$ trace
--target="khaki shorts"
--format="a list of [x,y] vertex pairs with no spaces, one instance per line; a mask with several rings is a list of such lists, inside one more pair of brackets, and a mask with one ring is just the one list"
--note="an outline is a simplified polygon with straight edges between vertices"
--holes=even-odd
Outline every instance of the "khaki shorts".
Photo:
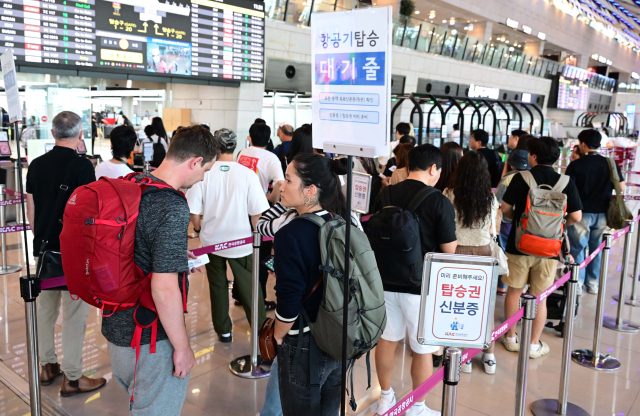
[[531,286],[530,293],[533,295],[538,295],[551,286],[554,282],[557,264],[557,260],[524,255],[516,255],[507,253],[509,273],[509,276],[502,276],[502,281],[508,286],[514,288],[524,288],[527,283]]

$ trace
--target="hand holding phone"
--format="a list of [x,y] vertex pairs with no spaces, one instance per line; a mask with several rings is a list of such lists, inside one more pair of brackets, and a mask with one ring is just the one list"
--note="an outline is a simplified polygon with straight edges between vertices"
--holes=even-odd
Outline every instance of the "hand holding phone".
[[275,272],[274,265],[274,256],[272,255],[263,261],[263,263],[271,272]]

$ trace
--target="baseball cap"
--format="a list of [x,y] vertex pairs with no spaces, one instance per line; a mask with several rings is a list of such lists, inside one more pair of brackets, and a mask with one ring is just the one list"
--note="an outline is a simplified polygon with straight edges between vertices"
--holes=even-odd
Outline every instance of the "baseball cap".
[[528,163],[528,152],[524,150],[513,150],[506,161],[510,166],[517,170],[529,170],[531,169]]
[[216,138],[222,143],[224,149],[229,150],[235,148],[237,144],[237,137],[235,131],[228,129],[225,128],[215,131],[214,136]]

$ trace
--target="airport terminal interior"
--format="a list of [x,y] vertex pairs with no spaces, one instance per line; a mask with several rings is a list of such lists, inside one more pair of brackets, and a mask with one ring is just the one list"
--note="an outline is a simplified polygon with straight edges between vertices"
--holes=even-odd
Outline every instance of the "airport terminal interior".
[[[514,151],[509,140],[515,133],[555,139],[562,150],[552,169],[565,174],[584,130],[597,130],[603,141],[593,150],[618,162],[626,186],[619,194],[636,221],[634,233],[609,227],[607,233],[616,233],[599,293],[590,293],[587,287],[575,298],[578,304],[571,335],[559,332],[560,318],[549,318],[540,338],[549,348],[549,354],[529,360],[523,387],[518,353],[505,350],[500,336],[495,343],[495,375],[483,371],[482,352],[472,359],[472,372],[461,372],[452,410],[442,377],[424,396],[426,406],[447,416],[543,415],[531,409],[541,399],[567,400],[585,411],[566,415],[640,416],[640,301],[620,308],[616,297],[624,280],[627,298],[638,283],[640,240],[640,164],[636,158],[640,126],[640,0],[19,0],[0,0],[0,49],[3,77],[0,83],[0,264],[0,416],[34,416],[30,383],[28,330],[29,326],[19,278],[37,273],[30,231],[28,254],[18,225],[26,224],[19,204],[2,205],[2,201],[19,197],[32,161],[54,149],[53,118],[64,110],[80,115],[83,133],[76,151],[97,166],[112,159],[110,133],[121,124],[133,127],[140,142],[148,138],[144,129],[162,119],[168,143],[180,128],[204,124],[211,132],[226,128],[237,134],[236,154],[250,145],[250,129],[259,118],[270,127],[272,145],[281,145],[285,130],[308,129],[313,135],[313,149],[324,149],[326,157],[346,157],[348,149],[367,148],[383,181],[393,178],[388,163],[399,123],[408,123],[415,145],[458,143],[466,154],[477,142],[471,133],[483,129],[488,135],[488,145],[504,163]],[[208,277],[204,269],[190,275],[185,326],[196,361],[191,371],[181,415],[258,415],[264,407],[268,378],[240,378],[229,369],[233,360],[252,353],[252,330],[243,308],[232,297],[234,274],[227,270],[232,342],[222,342],[212,324]],[[40,388],[42,415],[102,416],[130,414],[128,393],[114,379],[108,340],[103,336],[101,310],[91,307],[82,352],[84,377],[107,379],[104,388],[66,398],[60,394],[60,378]],[[356,410],[347,405],[346,415],[395,416],[412,412],[379,410],[380,386],[373,349],[370,364],[364,357],[355,361],[352,386],[346,386],[357,402]],[[391,385],[399,403],[413,392],[411,341],[408,333],[396,350]],[[616,358],[621,365],[614,371],[598,371],[573,361],[567,351],[592,349],[595,334],[600,334],[600,353]],[[484,330],[499,329],[505,321],[505,300],[493,286],[486,307],[494,311]],[[148,173],[154,147],[137,146],[140,158],[132,156],[133,169]],[[601,326],[600,321],[614,318],[631,322],[632,332],[622,332]],[[55,345],[59,363],[63,356],[63,313],[55,324]],[[190,223],[188,247],[191,251],[204,245]],[[266,300],[278,302],[273,275],[268,279]],[[350,205],[364,224],[375,212],[372,206],[357,210]],[[352,194],[369,200],[371,174],[368,185]],[[569,291],[558,290],[554,299],[569,301]],[[444,342],[446,348],[470,345]]]

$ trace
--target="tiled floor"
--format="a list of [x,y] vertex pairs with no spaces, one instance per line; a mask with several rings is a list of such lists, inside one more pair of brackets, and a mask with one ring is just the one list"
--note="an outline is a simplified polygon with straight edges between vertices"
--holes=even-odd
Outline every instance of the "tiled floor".
[[[228,414],[254,416],[262,407],[267,381],[242,379],[231,374],[227,366],[232,359],[250,352],[249,326],[241,308],[231,305],[231,315],[234,322],[234,343],[220,345],[212,328],[206,277],[201,274],[191,275],[191,288],[188,301],[187,329],[197,360],[191,375],[187,397],[182,414],[191,416]],[[601,348],[621,360],[622,368],[615,373],[599,373],[572,363],[571,368],[569,399],[584,408],[592,415],[640,415],[640,334],[625,334],[603,329]],[[59,397],[59,381],[41,389],[43,393],[71,415],[128,415],[128,396],[112,378],[107,341],[101,334],[99,313],[93,310],[88,320],[84,351],[85,374],[91,377],[107,377],[108,384],[96,393],[68,398]],[[478,359],[474,360],[472,374],[463,374],[459,385],[457,414],[461,416],[500,416],[514,413],[517,354],[507,352],[500,344],[496,349],[498,368],[494,376],[485,374]],[[24,308],[19,293],[18,274],[0,276],[0,361],[22,377],[27,377]],[[532,402],[544,398],[557,398],[562,347],[562,340],[554,332],[545,330],[543,340],[551,346],[550,356],[530,361],[527,396],[527,409]],[[379,387],[372,359],[372,388],[366,391],[366,366],[363,360],[356,365],[355,378],[358,415],[369,416],[374,414]],[[596,297],[586,294],[582,297],[573,340],[573,348],[591,348],[593,333]],[[402,344],[396,351],[396,363],[392,386],[399,396],[407,394],[411,388],[410,368],[411,351]],[[622,241],[618,241],[612,250],[605,311],[610,317],[616,313],[616,304],[610,297],[619,290],[620,272],[616,270],[622,259]],[[30,408],[0,383],[0,415],[27,415]],[[24,263],[19,234],[8,234],[8,244],[16,247],[8,253],[9,263]],[[441,403],[442,384],[438,386],[425,397],[428,406],[438,409]],[[640,309],[626,307],[623,317],[640,323]],[[495,323],[504,321],[503,298],[497,297]],[[57,338],[61,331],[61,317],[56,326]],[[271,281],[269,298],[274,299],[273,285]],[[191,240],[190,247],[198,247],[198,240]],[[58,354],[62,355],[58,337]]]

